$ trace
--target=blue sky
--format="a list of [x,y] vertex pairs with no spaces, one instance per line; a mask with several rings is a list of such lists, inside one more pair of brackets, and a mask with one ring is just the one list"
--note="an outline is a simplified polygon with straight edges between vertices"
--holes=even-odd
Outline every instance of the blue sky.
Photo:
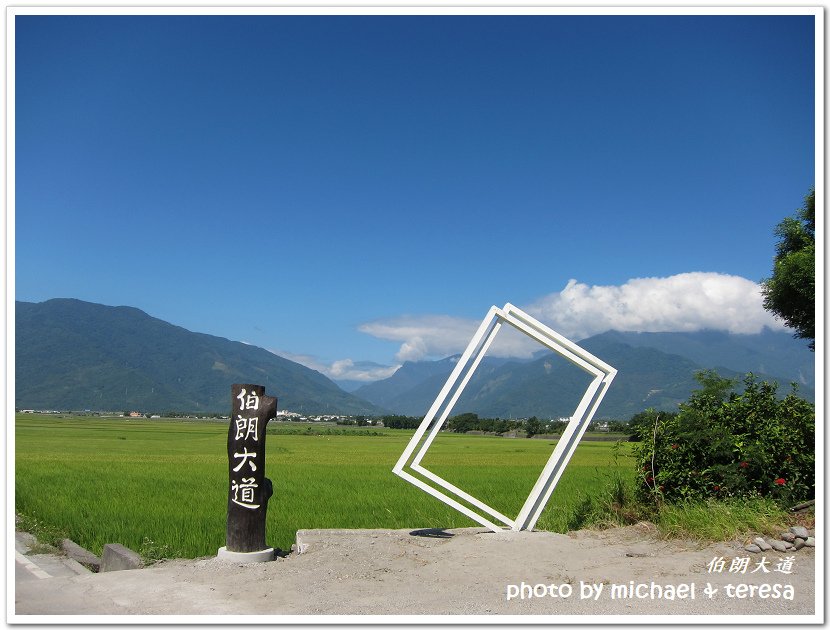
[[18,301],[71,297],[111,305],[130,305],[185,328],[260,345],[342,378],[374,378],[358,362],[371,361],[387,366],[459,351],[490,306],[512,302],[577,339],[609,327],[648,330],[688,330],[707,326],[745,333],[777,324],[760,308],[756,283],[771,272],[775,224],[795,210],[815,182],[814,16],[40,16],[16,17],[15,291]]

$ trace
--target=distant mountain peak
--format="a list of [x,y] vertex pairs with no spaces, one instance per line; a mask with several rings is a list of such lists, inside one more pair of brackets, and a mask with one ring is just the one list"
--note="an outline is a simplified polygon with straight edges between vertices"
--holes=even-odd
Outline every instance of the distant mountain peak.
[[278,396],[278,408],[308,413],[375,414],[383,410],[344,391],[320,373],[257,347],[215,336],[192,332],[151,316],[138,308],[127,306],[107,306],[70,298],[58,298],[39,303],[16,302],[16,406],[41,409],[139,410],[143,411],[226,412],[230,409],[229,392],[233,382],[252,382],[265,385],[268,392]]
[[[598,416],[625,419],[647,407],[672,410],[698,386],[694,373],[705,368],[715,368],[727,377],[740,376],[751,371],[780,383],[784,392],[791,381],[813,383],[813,354],[783,333],[766,332],[758,335],[734,335],[717,331],[702,331],[698,333],[631,333],[612,330],[580,341],[580,345],[618,369],[618,374],[598,412]],[[484,417],[557,417],[571,415],[587,384],[583,373],[553,352],[542,349],[530,359],[502,359],[486,356],[451,413],[475,412]],[[375,403],[407,415],[424,415],[454,367],[447,359],[404,364],[398,372],[388,379],[362,387],[356,393]],[[809,398],[813,389],[807,388],[801,394]]]

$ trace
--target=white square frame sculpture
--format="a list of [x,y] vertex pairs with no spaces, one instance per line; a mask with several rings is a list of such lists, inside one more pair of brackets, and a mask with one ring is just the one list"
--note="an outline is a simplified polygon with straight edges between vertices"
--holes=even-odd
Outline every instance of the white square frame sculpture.
[[[500,531],[504,528],[414,475],[419,475],[513,530],[532,530],[559,480],[579,441],[585,432],[617,371],[609,365],[508,302],[503,308],[492,307],[471,340],[439,394],[393,469],[394,473],[429,494],[493,531]],[[535,484],[515,520],[507,517],[424,467],[421,462],[438,433],[446,422],[452,409],[504,323],[508,324],[565,358],[594,377],[587,389]]]

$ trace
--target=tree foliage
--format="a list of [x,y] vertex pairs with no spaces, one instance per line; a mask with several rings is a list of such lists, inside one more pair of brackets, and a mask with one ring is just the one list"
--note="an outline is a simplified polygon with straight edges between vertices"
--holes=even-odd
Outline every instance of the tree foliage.
[[568,423],[552,420],[541,420],[534,416],[525,420],[509,420],[497,418],[480,418],[476,413],[463,413],[449,418],[446,425],[446,430],[457,433],[464,433],[470,431],[501,434],[518,430],[525,431],[528,438],[534,435],[561,433]]
[[529,439],[534,435],[540,434],[544,431],[545,427],[541,421],[534,415],[525,422],[525,427],[526,435]]
[[811,404],[797,396],[795,389],[782,398],[776,396],[776,383],[758,382],[751,373],[744,379],[744,392],[730,391],[736,383],[727,379],[720,379],[712,370],[697,374],[702,387],[681,405],[678,414],[651,414],[651,424],[644,422],[637,424],[640,441],[637,450],[638,473],[643,494],[654,499],[666,501],[702,498],[769,496],[786,503],[813,497],[815,486],[815,412]]
[[381,418],[385,428],[406,429],[417,429],[423,420],[423,417],[412,417],[400,415],[386,415]]
[[[775,233],[778,238],[772,276],[763,281],[764,307],[781,318],[796,331],[795,337],[814,340],[815,334],[815,192],[811,191],[805,199],[804,207],[797,210],[795,216],[785,218],[775,229]],[[814,341],[810,341],[810,348],[814,350]]]
[[652,432],[655,426],[661,419],[664,421],[677,415],[677,412],[658,411],[653,408],[649,408],[634,415],[629,421],[627,427],[627,431],[630,435],[629,441],[638,442],[642,440],[644,435],[651,439]]

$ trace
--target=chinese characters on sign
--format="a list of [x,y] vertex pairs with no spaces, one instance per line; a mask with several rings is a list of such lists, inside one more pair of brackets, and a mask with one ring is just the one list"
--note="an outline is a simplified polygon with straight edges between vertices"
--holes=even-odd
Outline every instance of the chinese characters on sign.
[[272,493],[272,482],[265,477],[265,429],[268,421],[276,417],[277,398],[265,396],[264,386],[249,384],[234,384],[231,395],[232,409],[228,435],[229,484],[228,500],[227,549],[234,552],[252,552],[265,549],[265,522],[267,503]]
[[[750,565],[750,557],[737,557],[732,559],[727,572],[737,574],[745,574]],[[796,556],[788,556],[779,559],[772,569],[772,571],[785,574],[791,574]],[[727,567],[727,560],[722,557],[715,557],[707,564],[707,572],[712,573],[722,573]],[[771,572],[769,560],[764,555],[759,561],[755,563],[754,568],[748,573],[754,573],[758,572],[767,573]]]

